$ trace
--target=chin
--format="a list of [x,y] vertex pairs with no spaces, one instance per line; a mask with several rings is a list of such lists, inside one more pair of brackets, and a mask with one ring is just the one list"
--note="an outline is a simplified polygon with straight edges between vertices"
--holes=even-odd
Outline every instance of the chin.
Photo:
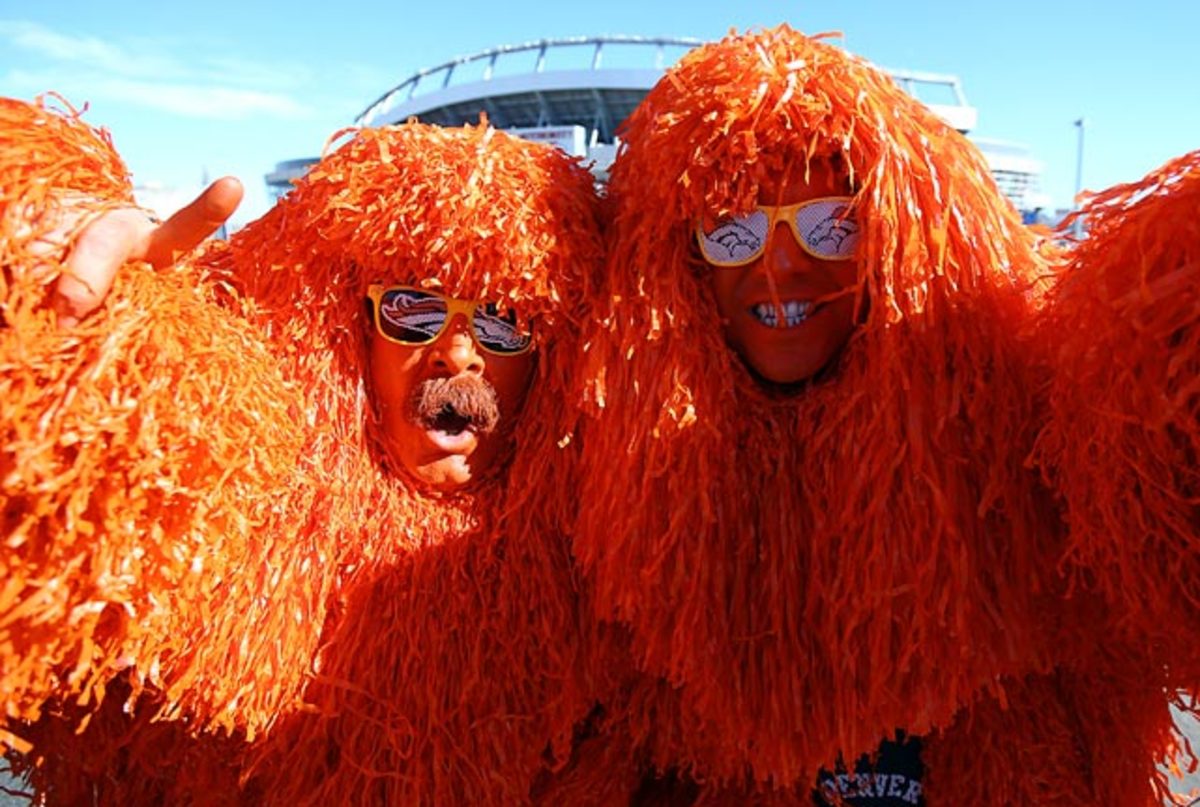
[[468,457],[460,455],[452,455],[429,462],[418,463],[404,463],[405,470],[422,487],[443,492],[455,491],[469,484],[474,477],[473,470]]
[[819,374],[828,361],[823,362],[809,362],[802,365],[791,363],[754,364],[751,368],[759,379],[768,383],[778,385],[792,385],[799,384],[808,380]]
[[824,357],[815,357],[799,363],[794,356],[775,362],[745,362],[754,376],[762,385],[770,387],[798,387],[821,376],[830,365],[834,363],[835,355]]

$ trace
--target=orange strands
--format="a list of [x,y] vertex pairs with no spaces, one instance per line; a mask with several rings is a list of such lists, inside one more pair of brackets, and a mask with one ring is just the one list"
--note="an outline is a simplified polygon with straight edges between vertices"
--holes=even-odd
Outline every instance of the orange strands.
[[4,436],[0,492],[4,505],[4,539],[0,546],[3,589],[0,593],[0,683],[7,719],[35,717],[45,696],[77,697],[83,704],[102,697],[106,681],[119,669],[133,666],[135,679],[212,705],[202,717],[228,725],[240,720],[228,713],[233,702],[255,721],[253,688],[280,673],[270,645],[251,651],[243,644],[248,626],[256,623],[272,570],[261,567],[283,505],[275,491],[295,489],[301,441],[292,424],[299,414],[299,399],[278,375],[277,362],[249,339],[247,325],[208,302],[209,288],[198,273],[182,270],[158,274],[129,266],[108,309],[70,333],[56,329],[47,291],[62,270],[61,251],[34,254],[39,237],[62,225],[61,211],[69,205],[103,208],[130,204],[124,169],[105,137],[68,115],[5,101],[4,142],[21,153],[6,153],[3,161],[5,218],[0,378]]
[[[365,463],[374,449],[369,437],[357,435],[338,475],[347,493],[362,484],[356,564],[367,564],[340,598],[337,618],[329,621],[306,710],[289,718],[253,755],[250,783],[272,803],[513,803],[547,763],[547,746],[569,744],[571,729],[590,706],[575,676],[578,620],[561,515],[525,512],[520,501],[531,492],[571,484],[570,452],[538,442],[565,395],[566,369],[575,356],[578,304],[590,288],[601,250],[591,177],[558,153],[481,127],[455,131],[411,124],[394,130],[367,130],[312,172],[296,191],[229,251],[232,282],[244,285],[272,335],[304,345],[291,356],[303,378],[309,365],[347,365],[353,378],[363,374],[360,334],[362,302],[368,283],[420,277],[457,297],[503,300],[534,321],[539,367],[516,428],[512,467],[472,496],[428,499],[408,494],[421,520],[379,507],[380,480],[348,466]],[[288,283],[291,274],[301,273],[311,294],[329,295],[320,320],[307,313],[315,303]],[[362,419],[331,403],[328,424],[343,431],[355,430]],[[341,322],[359,325],[348,334]]]
[[1072,250],[1040,329],[1056,372],[1050,399],[1050,420],[1038,443],[1037,459],[1064,500],[1070,532],[1067,566],[1083,584],[1093,586],[1112,603],[1129,635],[1144,638],[1173,669],[1177,686],[1200,686],[1200,439],[1200,220],[1200,152],[1193,152],[1164,165],[1139,182],[1119,186],[1089,199],[1082,213],[1088,236]]
[[[573,478],[569,451],[532,448],[563,399],[581,298],[588,293],[602,250],[591,176],[560,153],[479,126],[456,130],[412,124],[355,133],[263,218],[168,273],[126,271],[102,313],[71,333],[59,333],[46,318],[8,322],[3,351],[7,440],[6,514],[29,540],[5,544],[9,613],[4,684],[26,698],[16,717],[36,717],[39,698],[69,695],[132,664],[121,698],[137,703],[133,719],[116,719],[118,709],[52,706],[77,736],[52,717],[20,728],[37,753],[51,756],[38,787],[48,793],[79,775],[107,777],[102,800],[115,804],[153,792],[166,799],[236,800],[227,789],[215,797],[191,771],[210,770],[216,783],[240,778],[247,801],[292,797],[309,770],[337,793],[389,793],[404,801],[501,800],[542,768],[547,743],[569,744],[571,726],[590,708],[575,677],[575,602],[559,514],[525,517],[515,510],[528,492]],[[456,495],[426,495],[389,469],[377,445],[367,377],[367,285],[418,278],[460,297],[499,300],[534,322],[539,366],[513,440],[520,467]],[[46,659],[60,672],[50,681],[27,682]],[[235,732],[229,739],[198,733],[216,725]],[[170,727],[149,727],[148,716],[171,718]],[[314,752],[300,764],[288,757],[300,748]],[[40,606],[41,588],[63,600]]]
[[1165,773],[1155,765],[1155,754],[1173,743],[1171,714],[1160,685],[1161,676],[1147,660],[1127,656],[1090,659],[1090,664],[1045,675],[1030,675],[1004,681],[1000,695],[984,697],[959,714],[953,725],[927,738],[923,755],[928,775],[925,788],[928,805],[987,804],[1092,807],[1099,805],[1152,807],[1169,803]]
[[[1049,590],[1056,535],[1024,460],[1032,433],[1038,375],[1022,357],[1018,333],[1032,314],[1030,283],[1044,271],[1030,235],[994,184],[978,151],[876,69],[839,49],[782,27],[698,48],[667,73],[628,121],[610,189],[613,213],[606,287],[586,333],[582,478],[587,480],[574,545],[601,617],[629,625],[637,664],[650,678],[631,687],[655,690],[658,675],[678,689],[678,697],[650,707],[636,694],[630,729],[656,760],[711,782],[809,788],[819,766],[870,751],[898,727],[917,734],[943,724],[1003,672],[1044,666],[1038,604]],[[760,183],[832,152],[844,155],[857,189],[862,324],[834,368],[802,390],[774,391],[761,386],[725,344],[705,265],[693,253],[695,223],[745,211],[755,203]]]

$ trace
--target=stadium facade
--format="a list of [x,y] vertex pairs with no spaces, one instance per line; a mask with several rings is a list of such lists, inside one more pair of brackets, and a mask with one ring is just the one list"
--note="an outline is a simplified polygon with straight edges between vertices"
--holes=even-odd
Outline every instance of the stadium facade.
[[[484,113],[493,125],[531,139],[555,143],[574,156],[581,156],[603,182],[619,147],[618,128],[672,62],[703,41],[689,38],[622,36],[597,36],[551,39],[497,47],[418,71],[380,96],[356,118],[356,125],[377,126],[398,123],[414,117],[425,122],[453,126],[477,122]],[[1046,204],[1038,186],[1042,168],[1024,145],[972,137],[986,158],[999,187],[1024,215],[1031,217]],[[967,102],[960,79],[953,75],[894,69],[886,69],[902,88],[928,106],[957,130],[969,136],[979,117],[976,109]],[[302,175],[317,158],[282,161],[265,179],[273,199],[289,191],[292,180]]]

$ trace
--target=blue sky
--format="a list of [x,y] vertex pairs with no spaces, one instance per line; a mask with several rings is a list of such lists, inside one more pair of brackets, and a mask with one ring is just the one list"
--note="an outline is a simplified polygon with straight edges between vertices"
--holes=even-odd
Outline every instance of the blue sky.
[[895,2],[791,3],[739,0],[669,3],[650,0],[579,0],[551,3],[494,2],[290,3],[285,6],[250,2],[156,3],[103,0],[31,3],[26,0],[0,0],[0,94],[24,98],[55,89],[77,105],[90,104],[87,120],[109,127],[137,182],[177,189],[180,195],[197,192],[203,176],[234,174],[245,181],[249,193],[235,223],[260,215],[268,204],[262,177],[278,160],[319,154],[327,138],[387,89],[422,68],[499,45],[552,37],[604,34],[670,35],[714,39],[730,30],[788,22],[804,32],[842,31],[845,47],[883,66],[957,74],[980,117],[973,134],[1024,143],[1044,165],[1042,188],[1056,206],[1068,206],[1076,186],[1077,118],[1085,118],[1083,186],[1095,189],[1135,179],[1171,157],[1200,147],[1200,4],[1163,0],[1127,2]]

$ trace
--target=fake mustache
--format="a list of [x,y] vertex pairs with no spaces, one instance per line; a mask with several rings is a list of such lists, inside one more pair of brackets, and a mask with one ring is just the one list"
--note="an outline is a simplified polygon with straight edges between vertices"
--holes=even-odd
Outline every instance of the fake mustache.
[[493,386],[481,376],[459,375],[451,377],[428,379],[420,383],[414,391],[413,402],[414,420],[424,428],[457,434],[469,428],[479,434],[488,434],[494,430],[500,418],[498,396]]

